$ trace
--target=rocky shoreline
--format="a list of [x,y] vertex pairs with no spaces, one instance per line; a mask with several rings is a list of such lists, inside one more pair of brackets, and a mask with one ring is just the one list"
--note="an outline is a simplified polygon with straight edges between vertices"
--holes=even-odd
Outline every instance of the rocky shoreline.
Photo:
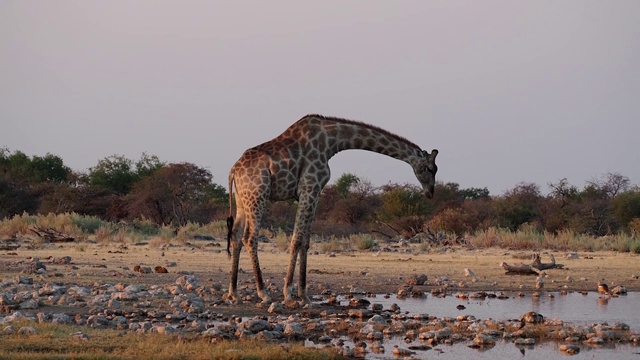
[[[169,283],[155,285],[112,283],[79,284],[67,281],[57,281],[55,276],[46,276],[46,265],[36,258],[21,263],[24,273],[3,279],[0,283],[0,322],[2,335],[18,333],[27,335],[36,331],[27,325],[13,326],[27,321],[82,326],[100,329],[114,329],[139,333],[155,333],[207,339],[214,341],[254,338],[269,341],[305,341],[309,346],[332,348],[348,357],[363,357],[370,353],[410,356],[416,352],[428,350],[439,344],[464,343],[471,347],[491,347],[500,341],[508,341],[525,347],[547,341],[559,341],[561,351],[570,354],[580,352],[580,345],[599,345],[613,342],[639,344],[640,335],[623,323],[582,325],[577,326],[564,323],[561,319],[547,319],[543,315],[532,312],[524,314],[518,319],[500,320],[478,319],[471,315],[462,315],[455,317],[437,317],[424,314],[409,314],[394,303],[386,309],[372,302],[375,296],[354,287],[349,294],[342,294],[348,301],[338,302],[336,293],[329,291],[315,297],[312,306],[301,306],[297,303],[283,304],[279,302],[259,304],[250,288],[243,287],[241,295],[247,305],[258,307],[262,314],[257,316],[231,315],[235,306],[225,299],[226,290],[221,284],[202,285],[197,276],[183,273]],[[407,347],[387,345],[390,338],[401,339]],[[396,294],[387,296],[416,296],[404,287]],[[86,334],[79,332],[70,335],[83,340],[90,340]],[[71,259],[49,259],[50,262],[68,263]],[[483,296],[497,297],[501,294],[482,292]],[[446,292],[437,296],[455,296]]]

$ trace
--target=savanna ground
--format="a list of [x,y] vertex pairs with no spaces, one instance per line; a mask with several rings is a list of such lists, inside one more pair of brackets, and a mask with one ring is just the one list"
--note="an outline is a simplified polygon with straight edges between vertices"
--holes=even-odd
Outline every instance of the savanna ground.
[[[396,293],[411,275],[428,275],[427,284],[415,288],[427,292],[438,286],[434,283],[437,278],[446,277],[451,285],[450,290],[477,291],[535,291],[535,276],[506,275],[498,263],[505,262],[511,265],[531,262],[532,251],[503,249],[498,247],[476,248],[461,246],[431,248],[426,250],[418,244],[403,246],[392,244],[382,246],[390,251],[359,251],[325,252],[320,249],[320,244],[313,244],[309,252],[308,267],[308,289],[310,296],[326,290],[339,294],[346,294],[351,287],[357,287],[369,293]],[[41,258],[71,256],[73,262],[69,265],[46,264],[48,275],[56,273],[62,277],[42,278],[41,281],[68,282],[83,284],[98,282],[133,284],[169,284],[182,274],[195,274],[202,284],[219,284],[226,290],[229,280],[230,261],[225,251],[226,243],[206,240],[189,240],[173,244],[169,239],[133,244],[94,242],[43,244],[34,249],[19,248],[15,251],[0,251],[0,278],[17,274],[7,271],[7,264],[31,257]],[[546,270],[545,290],[596,291],[598,280],[603,279],[610,285],[623,285],[630,291],[640,291],[640,256],[634,253],[621,253],[609,251],[578,252],[579,259],[565,259],[566,251],[542,251],[542,263],[549,262],[551,254],[555,256],[556,262],[564,265],[563,269]],[[277,302],[283,300],[281,291],[289,260],[288,252],[271,243],[260,243],[259,258],[265,280],[270,286],[272,299]],[[254,288],[254,278],[248,254],[243,250],[240,261],[239,288]],[[236,315],[264,314],[264,309],[250,302],[239,306],[219,306],[216,311]],[[154,267],[163,266],[168,262],[176,262],[176,267],[167,267],[169,274],[156,273],[144,274],[132,271],[135,265]],[[465,276],[465,268],[471,269],[476,274],[476,279]]]
[[[426,292],[437,287],[436,279],[446,277],[451,285],[449,292],[482,290],[535,292],[535,276],[506,275],[499,263],[530,263],[531,249],[513,249],[497,247],[449,246],[404,245],[378,240],[379,247],[369,250],[354,250],[350,247],[330,249],[325,242],[313,242],[308,260],[308,290],[311,297],[327,290],[339,294],[347,294],[352,286],[370,293],[396,293],[412,275],[428,275],[427,284],[413,288]],[[59,265],[47,263],[47,275],[31,274],[35,282],[51,282],[88,285],[96,283],[162,285],[173,284],[176,278],[184,274],[195,274],[203,285],[217,285],[224,292],[228,286],[230,262],[225,251],[226,242],[164,237],[139,241],[123,239],[116,241],[96,240],[90,237],[79,241],[67,243],[47,243],[33,238],[24,240],[16,251],[0,251],[0,280],[18,275],[13,264],[31,257],[46,258],[71,256],[71,264]],[[156,334],[123,336],[121,331],[88,329],[95,340],[90,345],[69,344],[68,333],[79,330],[74,328],[57,337],[60,327],[50,324],[41,326],[42,332],[49,335],[29,339],[0,336],[1,347],[14,350],[0,353],[1,357],[18,358],[282,358],[331,358],[337,356],[334,352],[305,349],[299,344],[276,344],[270,348],[257,344],[214,344],[202,342],[187,347],[181,339],[170,340],[171,347],[163,346],[167,340]],[[611,285],[623,285],[630,291],[640,291],[640,256],[632,252],[594,251],[578,251],[578,259],[565,258],[566,251],[540,250],[543,263],[549,262],[551,254],[565,268],[547,270],[544,290],[595,291],[598,280],[603,279]],[[274,301],[283,301],[281,290],[289,258],[282,239],[260,243],[259,253],[262,270]],[[210,309],[226,317],[267,315],[266,306],[257,306],[257,299],[237,305],[219,304]],[[241,257],[239,283],[242,292],[250,294],[255,285],[248,254],[243,250]],[[169,273],[141,273],[133,271],[134,266],[163,266],[174,261],[176,266],[167,267]],[[42,308],[32,311],[77,313],[90,310],[85,307],[60,309]],[[477,279],[465,276],[465,268],[472,269]],[[299,312],[303,309],[293,309],[290,313]],[[237,347],[249,352],[237,352]]]

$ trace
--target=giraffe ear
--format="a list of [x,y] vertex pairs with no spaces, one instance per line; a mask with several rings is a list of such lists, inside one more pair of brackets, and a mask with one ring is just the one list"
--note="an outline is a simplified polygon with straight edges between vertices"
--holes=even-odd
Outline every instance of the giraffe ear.
[[416,156],[422,158],[424,158],[428,156],[428,152],[424,150],[416,150]]

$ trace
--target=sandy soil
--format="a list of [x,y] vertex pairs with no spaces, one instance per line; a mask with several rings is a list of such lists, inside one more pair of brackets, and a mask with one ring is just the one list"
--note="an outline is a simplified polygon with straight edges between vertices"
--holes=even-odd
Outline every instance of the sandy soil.
[[[427,292],[436,287],[436,278],[446,277],[451,285],[449,292],[482,290],[535,292],[535,276],[506,275],[499,263],[503,261],[512,264],[531,262],[522,258],[529,253],[498,248],[476,249],[456,247],[437,252],[420,253],[416,244],[408,248],[395,248],[391,251],[338,253],[333,256],[319,252],[315,244],[310,251],[308,269],[308,290],[310,295],[318,294],[327,289],[344,295],[353,285],[371,293],[396,293],[410,276],[425,274],[428,278],[426,285],[414,288]],[[92,243],[88,242],[40,245],[38,249],[28,249],[26,244],[14,251],[0,251],[0,280],[17,274],[14,264],[30,257],[39,257],[47,266],[47,276],[32,275],[35,281],[90,284],[95,282],[153,284],[172,284],[180,274],[191,273],[197,275],[203,285],[220,283],[224,289],[228,287],[230,262],[223,248],[227,244],[216,244],[209,241],[192,240],[184,244],[161,247],[158,242],[134,245]],[[623,285],[630,291],[640,291],[640,256],[635,254],[607,252],[579,253],[579,259],[567,259],[562,252],[542,252],[542,263],[549,262],[552,253],[558,263],[564,264],[564,269],[546,270],[544,290],[595,291],[598,280],[603,279],[610,285]],[[288,262],[288,254],[277,249],[270,243],[260,245],[260,261],[266,281],[272,285],[271,297],[276,301],[282,300],[281,290]],[[248,256],[244,251],[241,257],[240,287],[254,288],[254,281]],[[217,311],[225,311],[245,315],[265,313],[265,309],[257,308],[254,304],[246,303],[240,306],[219,307]],[[132,271],[135,265],[151,266],[166,266],[166,262],[175,262],[176,266],[168,267],[168,274],[143,274]],[[71,265],[58,265],[45,262],[48,257],[71,256]],[[477,275],[475,280],[465,276],[465,267],[470,269]]]

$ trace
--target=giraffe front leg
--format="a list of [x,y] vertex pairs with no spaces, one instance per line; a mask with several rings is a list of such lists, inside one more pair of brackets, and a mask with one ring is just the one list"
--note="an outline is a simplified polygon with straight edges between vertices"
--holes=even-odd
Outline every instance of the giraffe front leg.
[[304,242],[300,250],[300,256],[299,281],[298,294],[304,304],[312,304],[308,296],[307,291],[306,277],[307,273],[307,255],[309,247],[309,236],[305,236],[307,237],[303,240]]

